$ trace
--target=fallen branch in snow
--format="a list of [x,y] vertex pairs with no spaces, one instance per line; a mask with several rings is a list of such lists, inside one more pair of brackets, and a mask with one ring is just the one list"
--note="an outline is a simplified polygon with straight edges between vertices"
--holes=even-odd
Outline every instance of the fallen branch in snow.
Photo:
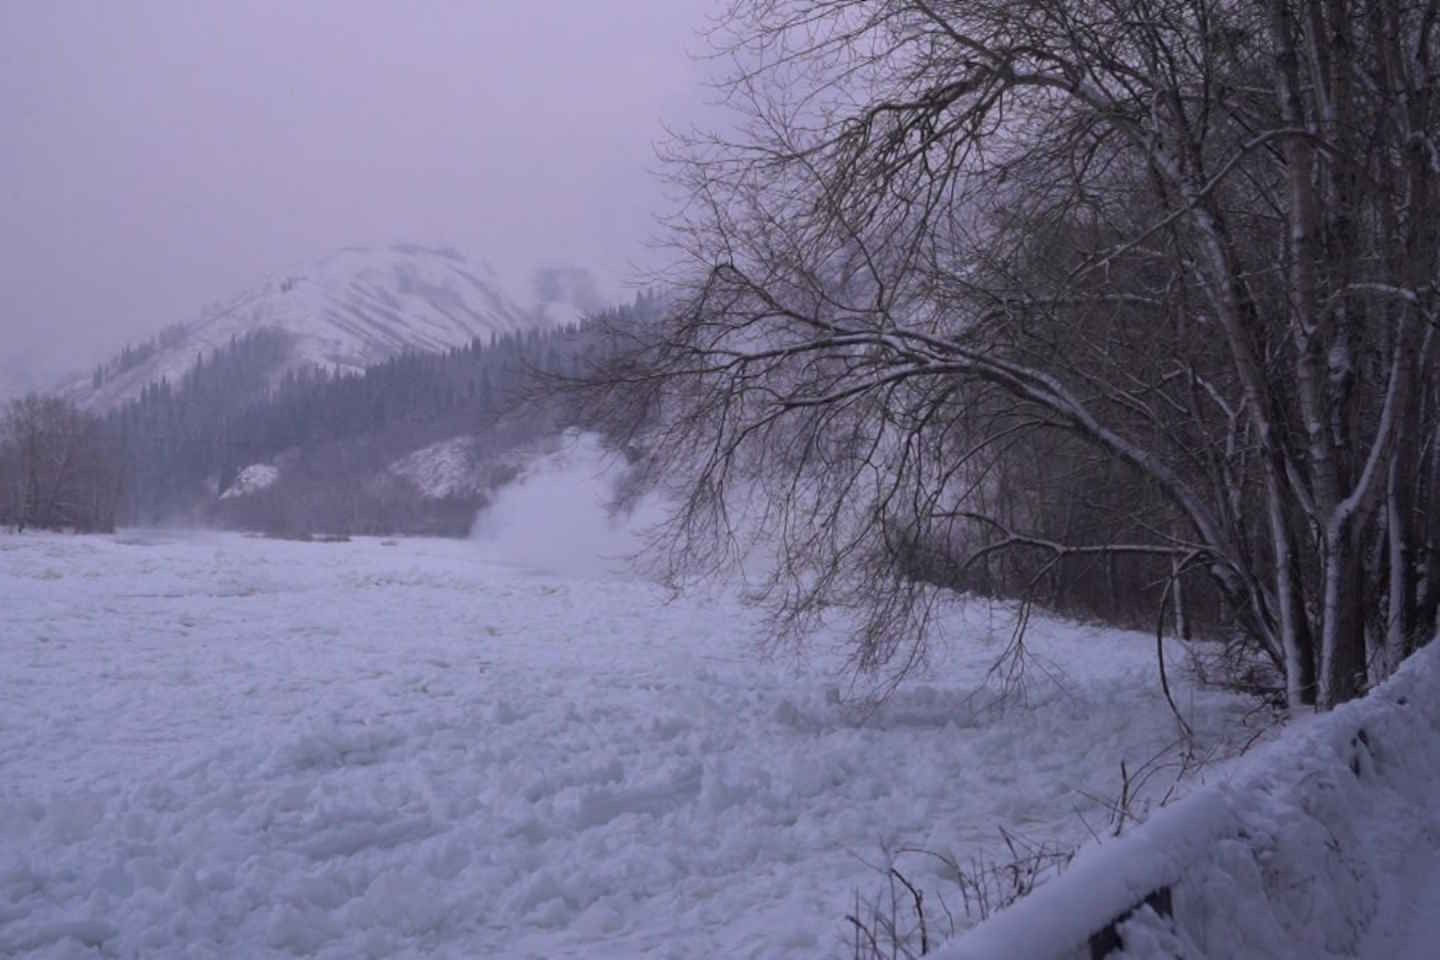
[[[1045,879],[1064,870],[1076,851],[1071,848],[1028,841],[1003,828],[999,830],[1011,858],[1003,863],[977,855],[964,864],[955,855],[921,848],[900,848],[893,856],[917,855],[939,862],[939,875],[960,891],[965,919],[976,923],[1027,895]],[[885,872],[889,890],[865,904],[856,892],[855,909],[844,917],[852,932],[852,955],[855,960],[875,960],[926,956],[939,941],[932,943],[930,927],[925,912],[925,891],[892,863],[887,867],[874,866],[876,870]],[[941,890],[934,891],[947,920],[946,937],[952,937],[960,930]]]
[[[984,920],[1028,895],[1044,881],[1063,872],[1077,853],[1075,847],[1030,841],[1002,827],[999,831],[1009,857],[1001,862],[978,854],[964,863],[951,853],[906,846],[887,853],[885,864],[869,864],[887,877],[888,889],[866,904],[856,892],[854,910],[844,917],[852,932],[851,947],[854,960],[913,958],[927,955],[933,947],[925,906],[927,892],[896,865],[901,856],[916,855],[939,863],[938,878],[959,891],[964,919],[971,922],[958,925],[940,888],[933,890],[948,923],[942,939],[954,937],[962,928]],[[1215,752],[1200,754],[1189,731],[1135,767],[1121,760],[1119,794],[1113,798],[1081,793],[1108,812],[1107,834],[1115,839],[1176,799],[1181,784],[1216,759]],[[1157,777],[1174,772],[1172,777],[1150,790]],[[1086,823],[1091,836],[1100,841],[1102,836]]]

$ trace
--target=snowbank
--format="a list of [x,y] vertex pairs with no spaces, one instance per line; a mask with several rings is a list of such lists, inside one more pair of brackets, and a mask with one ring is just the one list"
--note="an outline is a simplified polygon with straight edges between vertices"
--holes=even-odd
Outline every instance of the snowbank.
[[[1247,758],[1226,781],[1198,791],[1120,839],[1082,852],[1066,874],[951,944],[937,955],[945,960],[1006,957],[1058,960],[1106,955],[1131,959],[1403,957],[1408,928],[1424,922],[1424,902],[1440,871],[1440,809],[1434,802],[1440,787],[1440,644],[1433,644],[1413,657],[1399,674],[1364,699],[1302,724]],[[1106,930],[1124,940],[1124,950],[1104,953]]]

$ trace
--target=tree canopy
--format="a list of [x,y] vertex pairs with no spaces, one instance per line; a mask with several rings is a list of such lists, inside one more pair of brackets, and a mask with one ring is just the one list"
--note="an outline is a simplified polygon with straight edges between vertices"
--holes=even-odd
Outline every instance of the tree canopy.
[[[764,489],[761,525],[780,546],[770,586],[783,622],[798,627],[827,604],[859,605],[866,613],[855,656],[866,668],[909,663],[925,651],[930,593],[916,574],[945,566],[963,581],[1004,556],[1025,556],[1006,588],[1023,592],[1057,564],[1088,556],[1140,558],[1167,579],[1205,585],[1252,648],[1276,668],[1290,705],[1339,703],[1383,677],[1432,632],[1440,589],[1440,458],[1434,348],[1437,263],[1436,29],[1440,3],[1363,0],[1091,0],[735,0],[710,38],[730,72],[721,90],[739,118],[730,133],[678,135],[666,163],[687,201],[670,224],[681,303],[605,379],[624,401],[666,411],[653,449],[657,464],[688,469],[672,557],[678,569],[713,562],[733,545],[735,498]],[[1068,540],[1056,517],[1099,483],[1111,492],[1110,529]]]

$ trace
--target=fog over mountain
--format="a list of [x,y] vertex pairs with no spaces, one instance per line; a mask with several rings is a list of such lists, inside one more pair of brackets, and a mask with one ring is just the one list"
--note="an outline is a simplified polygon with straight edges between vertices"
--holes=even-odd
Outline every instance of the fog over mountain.
[[711,0],[627,0],[623,3],[433,3],[418,7],[375,0],[194,4],[184,0],[140,0],[126,4],[0,3],[0,34],[17,39],[0,60],[0,285],[0,395],[52,384],[172,325],[195,320],[197,308],[336,249],[405,239],[459,250],[493,264],[514,302],[536,303],[533,270],[573,264],[590,268],[607,302],[623,298],[633,266],[643,267],[662,191],[651,176],[663,121],[685,127],[707,95],[695,81],[704,68],[689,58]]
[[30,390],[45,388],[54,385],[43,381],[37,374],[39,364],[30,356],[17,353],[0,353],[0,403],[23,394]]

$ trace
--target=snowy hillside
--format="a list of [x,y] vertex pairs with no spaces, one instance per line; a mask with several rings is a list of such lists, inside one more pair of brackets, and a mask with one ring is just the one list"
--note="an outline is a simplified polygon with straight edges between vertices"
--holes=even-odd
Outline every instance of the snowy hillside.
[[267,464],[252,464],[239,471],[235,479],[220,495],[221,500],[247,496],[268,489],[279,479],[280,472],[277,467]]
[[485,488],[480,469],[485,457],[474,437],[455,437],[417,450],[389,466],[388,471],[394,475],[411,481],[423,496],[434,498],[472,495]]
[[456,252],[406,245],[377,248],[346,248],[311,265],[281,274],[231,300],[207,308],[199,318],[163,338],[163,346],[140,363],[107,377],[97,389],[90,375],[67,384],[63,391],[83,407],[103,411],[138,395],[144,386],[165,377],[176,382],[194,363],[197,355],[230,342],[233,337],[262,328],[280,328],[294,337],[289,369],[313,363],[327,368],[361,370],[406,350],[439,351],[466,344],[474,338],[550,325],[569,316],[521,305],[504,291],[496,273],[486,264],[469,261]]

